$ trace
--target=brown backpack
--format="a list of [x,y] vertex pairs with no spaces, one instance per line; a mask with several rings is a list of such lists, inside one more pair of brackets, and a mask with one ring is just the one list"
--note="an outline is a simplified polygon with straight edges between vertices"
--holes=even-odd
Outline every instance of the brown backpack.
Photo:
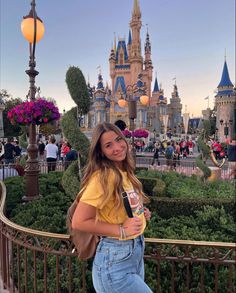
[[74,245],[74,247],[73,251],[75,250],[78,256],[81,260],[86,260],[92,258],[95,254],[97,245],[99,241],[99,236],[92,234],[88,232],[79,231],[79,230],[72,229],[72,218],[79,202],[80,198],[78,195],[77,197],[71,205],[68,210],[67,215],[66,222],[71,241]]
[[[80,199],[80,195],[76,197],[76,198],[69,208],[67,214],[66,222],[71,241],[74,245],[74,249],[72,251],[75,249],[78,256],[81,260],[86,260],[92,258],[95,254],[97,245],[100,239],[100,237],[96,235],[90,233],[72,229],[72,218],[73,216]],[[121,196],[123,199],[124,206],[126,210],[128,217],[132,218],[133,216],[127,194],[124,190],[122,186],[121,189]]]

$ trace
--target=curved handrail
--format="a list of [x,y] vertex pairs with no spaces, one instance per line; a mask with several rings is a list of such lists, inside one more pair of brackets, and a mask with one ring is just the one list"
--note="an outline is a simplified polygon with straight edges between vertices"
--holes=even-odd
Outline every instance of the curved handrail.
[[4,214],[4,209],[6,197],[6,189],[5,185],[1,180],[0,183],[1,192],[0,197],[0,219],[3,223],[12,228],[24,233],[27,233],[31,235],[44,237],[48,237],[52,238],[59,239],[69,240],[70,236],[66,234],[61,234],[46,232],[38,230],[34,230],[29,228],[18,225],[8,219]]
[[[21,232],[30,234],[31,235],[44,237],[48,237],[56,239],[69,240],[70,236],[66,234],[61,234],[39,231],[41,230],[35,230],[18,225],[8,219],[4,214],[4,209],[6,197],[6,189],[5,185],[1,180],[0,182],[0,187],[2,192],[0,194],[0,220],[11,228],[15,229]],[[166,239],[149,238],[145,238],[145,242],[147,243],[166,244],[170,244],[175,245],[173,244],[184,245],[198,246],[213,247],[235,248],[236,244],[235,243],[219,242],[197,241],[186,240]]]

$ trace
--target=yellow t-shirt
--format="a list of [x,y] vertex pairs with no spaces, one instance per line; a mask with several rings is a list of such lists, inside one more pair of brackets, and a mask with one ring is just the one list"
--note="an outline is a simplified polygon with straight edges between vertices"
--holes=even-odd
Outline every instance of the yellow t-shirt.
[[[93,206],[98,209],[98,217],[100,221],[106,222],[112,224],[122,224],[127,218],[127,214],[123,205],[118,211],[115,205],[114,194],[114,177],[115,175],[113,171],[110,171],[108,178],[108,189],[110,193],[109,195],[110,199],[105,206],[101,209],[102,197],[104,192],[100,182],[100,172],[98,171],[92,175],[90,180],[82,195],[80,201]],[[144,211],[142,201],[139,196],[135,191],[132,185],[127,176],[127,172],[120,171],[123,181],[123,188],[126,192],[131,206],[132,211],[134,216],[141,218],[143,224],[141,233],[139,234],[128,237],[125,239],[133,239],[142,234],[146,226],[146,220],[144,215]]]

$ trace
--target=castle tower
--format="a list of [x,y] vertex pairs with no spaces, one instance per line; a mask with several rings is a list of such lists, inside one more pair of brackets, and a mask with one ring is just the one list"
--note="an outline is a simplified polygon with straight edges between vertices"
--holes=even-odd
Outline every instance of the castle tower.
[[99,72],[98,78],[98,82],[97,87],[94,93],[95,100],[94,104],[95,110],[96,108],[94,120],[96,126],[99,122],[100,123],[106,122],[106,99],[105,101],[106,92],[104,88],[102,75]]
[[182,122],[181,114],[182,108],[181,100],[179,96],[178,89],[176,84],[175,82],[174,87],[172,94],[172,98],[170,100],[170,104],[168,105],[169,119],[169,125],[172,130],[179,124]]
[[140,74],[143,70],[143,59],[141,53],[141,45],[140,34],[140,30],[142,26],[141,17],[141,13],[138,0],[134,0],[133,12],[132,13],[132,18],[130,22],[130,26],[132,33],[131,54],[129,60],[130,58],[131,74],[131,79],[130,83],[133,84],[136,82],[139,73]]
[[216,126],[218,130],[217,134],[220,141],[225,141],[226,137],[232,139],[233,132],[235,135],[235,122],[236,116],[235,118],[236,106],[236,93],[233,85],[230,79],[226,60],[225,60],[222,74],[220,82],[217,88],[218,91],[215,97],[216,115]]
[[149,37],[149,35],[148,30],[146,36],[145,49],[145,57],[144,64],[143,79],[146,84],[147,88],[147,90],[146,94],[150,97],[151,97],[151,86],[153,71],[153,67],[151,57],[151,45]]
[[157,79],[157,75],[155,78],[154,87],[152,93],[153,94],[149,96],[150,98],[149,102],[148,117],[148,125],[151,131],[152,130],[153,132],[154,128],[156,132],[158,129],[157,112],[157,107],[159,98],[160,90],[159,92],[159,87]]

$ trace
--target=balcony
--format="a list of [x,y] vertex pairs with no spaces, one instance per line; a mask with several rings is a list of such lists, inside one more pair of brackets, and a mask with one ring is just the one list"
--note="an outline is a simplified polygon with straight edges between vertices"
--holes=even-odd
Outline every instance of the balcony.
[[[72,292],[94,292],[92,287],[91,276],[91,261],[87,262],[83,262],[79,261],[76,255],[72,253],[72,246],[68,235],[50,233],[29,229],[15,224],[7,219],[4,214],[4,210],[6,195],[5,185],[1,182],[0,205],[0,272],[4,287],[10,292],[26,293],[29,292]],[[236,262],[236,243],[207,242],[163,239],[146,238],[145,263],[145,270],[148,271],[146,282],[151,286],[154,292],[235,292],[236,276],[235,268]]]

